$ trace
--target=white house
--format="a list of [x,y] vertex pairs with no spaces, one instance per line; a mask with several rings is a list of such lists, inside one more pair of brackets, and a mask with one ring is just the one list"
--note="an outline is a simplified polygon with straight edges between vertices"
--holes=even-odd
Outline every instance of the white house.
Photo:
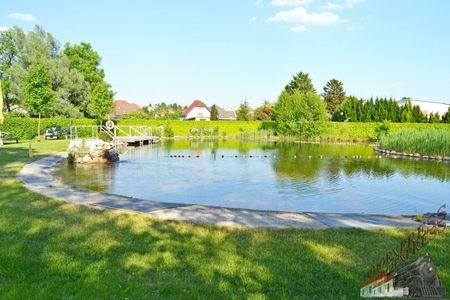
[[193,103],[182,112],[181,119],[186,120],[204,120],[209,121],[210,119],[210,112],[207,107],[203,102],[199,100],[195,100]]
[[432,113],[436,113],[437,112],[441,116],[445,115],[448,111],[450,106],[450,104],[441,102],[436,102],[420,100],[414,100],[410,98],[403,98],[397,102],[400,106],[404,105],[409,101],[411,101],[412,106],[419,106],[421,111],[428,116]]

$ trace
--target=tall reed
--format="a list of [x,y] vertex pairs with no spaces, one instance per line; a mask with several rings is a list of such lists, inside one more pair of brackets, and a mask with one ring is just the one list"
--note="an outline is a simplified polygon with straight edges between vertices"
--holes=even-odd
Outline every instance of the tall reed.
[[384,149],[393,150],[411,153],[418,153],[422,155],[445,156],[450,156],[450,129],[433,129],[425,130],[409,129],[397,132],[393,132],[381,137],[380,146]]

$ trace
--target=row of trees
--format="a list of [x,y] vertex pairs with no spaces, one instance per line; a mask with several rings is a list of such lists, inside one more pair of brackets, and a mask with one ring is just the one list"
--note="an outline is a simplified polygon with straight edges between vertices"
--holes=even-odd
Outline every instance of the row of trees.
[[378,98],[366,100],[353,97],[348,97],[342,105],[340,105],[332,116],[332,120],[337,121],[368,122],[380,122],[385,120],[395,122],[410,122],[415,123],[428,122],[433,123],[446,122],[450,121],[448,117],[450,111],[441,117],[438,113],[432,113],[428,115],[422,112],[419,106],[413,106],[409,100],[405,105],[400,105],[393,99]]
[[59,116],[70,117],[103,117],[110,113],[113,107],[113,92],[110,85],[106,82],[104,70],[100,67],[101,58],[97,52],[93,50],[90,44],[86,43],[75,45],[67,44],[62,48],[59,41],[41,27],[37,25],[32,32],[25,32],[17,26],[0,32],[0,80],[2,84],[6,111],[11,112],[14,107],[24,107],[30,116],[36,116],[40,114],[45,117]]

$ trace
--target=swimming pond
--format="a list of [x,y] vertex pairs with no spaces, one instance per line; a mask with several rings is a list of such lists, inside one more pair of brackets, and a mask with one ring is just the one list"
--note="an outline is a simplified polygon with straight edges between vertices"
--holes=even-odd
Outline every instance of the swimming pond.
[[266,210],[305,212],[366,213],[377,214],[417,214],[435,211],[437,207],[446,202],[450,193],[450,163],[383,157],[379,158],[373,147],[361,145],[328,145],[264,142],[254,142],[234,140],[165,140],[161,145],[132,148],[122,155],[119,163],[111,165],[63,165],[58,174],[67,184],[109,193],[156,201]]

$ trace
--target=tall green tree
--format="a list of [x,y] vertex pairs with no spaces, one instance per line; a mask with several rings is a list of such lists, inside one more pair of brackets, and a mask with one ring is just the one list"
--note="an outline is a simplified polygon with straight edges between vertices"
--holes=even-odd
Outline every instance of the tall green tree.
[[10,86],[11,84],[8,72],[11,68],[18,58],[18,49],[14,40],[14,37],[11,30],[5,31],[0,31],[0,83],[3,85],[4,103],[7,111],[10,111],[10,107],[13,101],[13,98],[11,94]]
[[[101,56],[92,47],[90,43],[83,42],[78,45],[71,45],[67,43],[64,50],[64,55],[68,57],[70,70],[75,70],[82,74],[82,76],[89,86],[88,88],[87,97],[88,102],[83,105],[84,113],[89,116],[99,116],[97,112],[93,112],[96,110],[92,110],[92,107],[97,107],[98,103],[89,102],[98,98],[99,91],[105,91],[110,88],[109,84],[104,80],[105,76],[105,72],[101,67]],[[108,94],[105,92],[104,96]]]
[[81,74],[76,69],[69,70],[69,60],[61,51],[59,42],[49,33],[45,31],[42,27],[37,26],[31,31],[26,34],[19,27],[14,27],[8,30],[15,46],[15,50],[17,54],[12,65],[5,73],[8,81],[7,92],[8,102],[17,104],[26,105],[25,89],[26,77],[31,67],[37,64],[44,65],[51,79],[51,87],[55,96],[55,104],[52,108],[52,115],[71,117],[82,117],[84,114],[89,87]]
[[250,113],[250,109],[249,105],[247,101],[245,101],[245,102],[241,104],[237,112],[237,119],[241,121],[250,121],[251,119]]
[[322,121],[327,120],[327,115],[326,106],[323,100],[314,92],[303,93],[299,91],[295,91],[292,95],[286,91],[281,94],[275,107],[277,131],[281,134],[298,136],[302,139],[308,140],[317,136],[321,133],[322,128]]
[[98,52],[94,51],[90,43],[82,42],[80,44],[70,45],[68,42],[65,46],[64,53],[69,59],[70,63],[70,68],[78,70],[84,77],[84,78],[91,86],[93,88],[99,83],[103,81],[105,77],[105,73],[101,67],[101,58]]
[[216,104],[212,105],[210,113],[211,119],[212,120],[218,120],[219,118],[219,114],[217,108]]
[[4,121],[3,110],[4,106],[3,102],[4,104],[2,89],[1,80],[0,82],[0,125],[2,125]]
[[297,73],[299,74],[294,75],[292,79],[289,84],[285,86],[285,91],[289,93],[290,94],[294,94],[296,90],[297,91],[301,93],[305,93],[310,92],[316,93],[316,91],[309,76],[309,74],[302,72]]
[[106,117],[110,113],[112,112],[114,103],[113,100],[114,93],[113,92],[108,84],[104,82],[101,82],[96,85],[93,90],[89,96],[90,107],[90,111],[91,115],[100,118]]
[[24,95],[25,95],[26,103],[29,110],[31,116],[36,116],[40,113],[42,116],[47,117],[52,116],[53,107],[55,103],[55,96],[52,90],[51,85],[51,78],[48,72],[43,65],[37,64],[30,68],[26,79]]
[[331,79],[331,80],[327,82],[323,89],[323,93],[322,96],[326,104],[328,112],[332,115],[334,113],[338,106],[342,104],[346,98],[346,94],[344,90],[343,83],[340,81],[335,79]]

